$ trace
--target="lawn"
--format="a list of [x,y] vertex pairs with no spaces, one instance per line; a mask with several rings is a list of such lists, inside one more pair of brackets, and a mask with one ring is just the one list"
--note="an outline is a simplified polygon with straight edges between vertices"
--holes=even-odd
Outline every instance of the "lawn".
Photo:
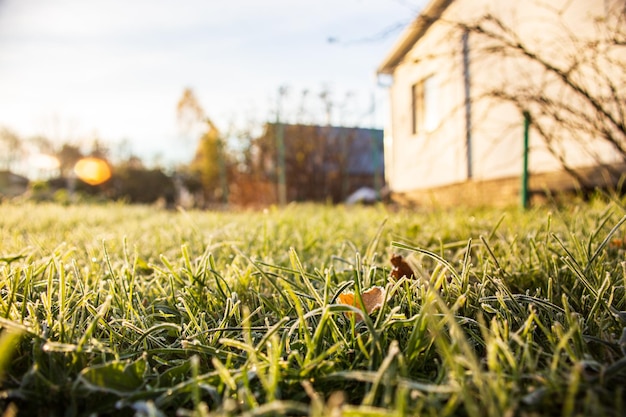
[[[318,205],[293,205],[261,211],[208,212],[166,211],[144,206],[0,203],[0,404],[5,416],[162,415],[226,416],[289,415],[332,416],[543,416],[626,416],[626,240],[626,208],[619,198],[599,197],[589,202],[532,208],[413,211],[383,207],[334,207]],[[410,273],[403,275],[392,269],[391,255],[401,255]],[[372,308],[374,292],[378,308]]]

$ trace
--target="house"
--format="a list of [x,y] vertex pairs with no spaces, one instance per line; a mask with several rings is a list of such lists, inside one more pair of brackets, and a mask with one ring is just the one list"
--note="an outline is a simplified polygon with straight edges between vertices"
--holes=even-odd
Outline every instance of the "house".
[[619,44],[626,34],[624,27],[625,0],[536,0],[526,1],[494,0],[431,0],[405,30],[379,66],[377,75],[388,79],[391,116],[385,134],[385,176],[393,199],[423,205],[453,205],[463,203],[512,204],[526,191],[531,193],[612,184],[625,172],[626,127],[626,54]]
[[0,199],[7,197],[9,198],[21,195],[28,189],[29,180],[21,175],[18,175],[6,170],[0,170]]
[[380,192],[384,184],[383,130],[352,127],[326,126],[298,124],[267,123],[261,137],[257,138],[255,148],[257,170],[262,173],[263,180],[277,185],[276,199],[280,195],[281,179],[281,159],[280,155],[284,155],[284,189],[286,201],[307,201],[340,202],[345,200],[350,194],[363,187],[368,187]]

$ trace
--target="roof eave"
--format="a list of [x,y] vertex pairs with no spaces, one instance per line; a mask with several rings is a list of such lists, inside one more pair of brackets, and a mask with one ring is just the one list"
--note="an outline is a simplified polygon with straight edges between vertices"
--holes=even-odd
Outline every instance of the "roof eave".
[[418,40],[420,39],[432,24],[435,21],[440,17],[447,7],[451,4],[453,0],[431,0],[424,8],[415,19],[405,30],[390,52],[379,66],[377,70],[377,74],[392,74],[395,68]]

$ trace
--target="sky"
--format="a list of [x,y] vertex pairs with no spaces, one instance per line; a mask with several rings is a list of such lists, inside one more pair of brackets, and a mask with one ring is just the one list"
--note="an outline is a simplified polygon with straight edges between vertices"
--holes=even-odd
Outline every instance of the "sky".
[[0,127],[9,128],[24,138],[42,134],[56,142],[86,143],[97,138],[114,150],[124,141],[133,153],[145,160],[169,164],[191,161],[197,139],[182,132],[176,117],[176,105],[185,88],[191,88],[205,111],[222,132],[262,125],[266,121],[275,121],[277,113],[287,122],[326,123],[329,119],[319,94],[326,91],[334,107],[329,116],[331,124],[383,128],[386,118],[386,88],[378,84],[376,70],[403,30],[415,17],[426,0],[42,0],[0,0]]

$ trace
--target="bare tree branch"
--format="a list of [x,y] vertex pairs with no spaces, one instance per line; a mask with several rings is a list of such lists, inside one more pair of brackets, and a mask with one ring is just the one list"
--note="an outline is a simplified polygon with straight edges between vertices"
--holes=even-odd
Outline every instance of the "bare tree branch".
[[594,140],[600,139],[614,148],[622,161],[626,162],[626,59],[626,28],[624,14],[610,15],[596,22],[596,36],[581,37],[571,30],[563,23],[563,10],[550,9],[554,19],[552,24],[559,30],[561,44],[551,45],[560,49],[556,53],[540,43],[534,44],[521,35],[519,31],[492,14],[486,14],[473,22],[455,24],[458,30],[468,32],[480,41],[475,42],[478,49],[474,51],[478,58],[500,58],[504,61],[513,63],[518,66],[509,77],[505,77],[500,85],[489,88],[483,95],[516,105],[520,112],[529,112],[532,116],[534,128],[544,140],[547,150],[554,155],[566,171],[581,180],[567,161],[564,149],[558,143],[564,139],[573,140],[600,164],[602,157],[593,146]]

